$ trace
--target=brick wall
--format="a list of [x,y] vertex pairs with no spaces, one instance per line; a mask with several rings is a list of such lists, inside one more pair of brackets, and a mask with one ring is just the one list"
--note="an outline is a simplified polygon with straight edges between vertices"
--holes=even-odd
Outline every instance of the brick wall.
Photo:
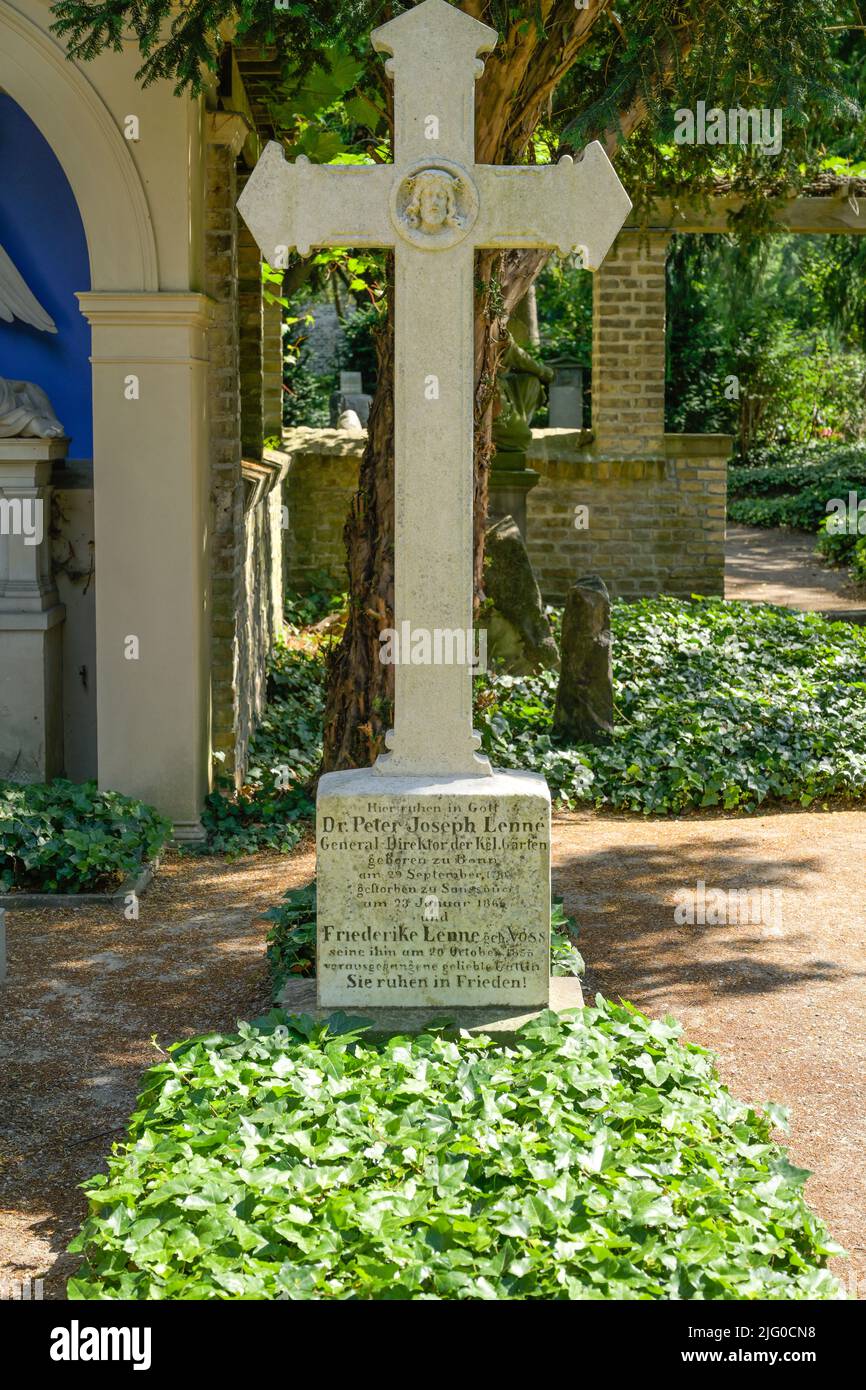
[[665,260],[669,237],[667,233],[622,233],[593,280],[592,425],[597,447],[615,457],[664,457],[665,307]]
[[[255,488],[243,475],[244,458],[261,458],[264,421],[263,345],[265,338],[258,251],[237,215],[236,202],[240,189],[235,155],[229,145],[215,142],[208,145],[206,208],[205,291],[216,303],[209,339],[208,393],[211,465],[211,669],[212,747],[221,756],[219,768],[240,783],[245,772],[249,740],[264,707],[267,657],[274,636],[282,627],[282,538],[279,490],[263,495],[250,506]],[[268,327],[272,338],[275,325],[271,314]]]
[[235,638],[235,618],[239,586],[238,536],[243,528],[244,487],[241,471],[241,428],[237,268],[236,158],[228,145],[211,143],[208,147],[206,199],[205,290],[216,305],[208,337],[209,349],[208,391],[211,471],[211,681],[213,750],[223,755],[225,769],[234,772],[238,752],[235,710],[238,677]]
[[[726,470],[730,441],[727,436],[663,435],[663,456],[625,459],[607,456],[597,447],[579,447],[577,431],[537,430],[527,464],[542,476],[527,500],[528,550],[546,599],[562,600],[569,585],[586,573],[599,573],[615,597],[633,598],[661,594],[723,594]],[[325,571],[345,583],[345,555],[341,533],[356,484],[365,436],[337,430],[296,429],[287,433],[284,448],[291,458],[286,485],[289,524],[287,566],[290,587],[308,588],[316,572]],[[588,530],[578,530],[574,525],[576,506],[588,507]]]
[[263,386],[263,429],[265,438],[272,437],[280,438],[282,431],[282,323],[281,310],[279,304],[264,304],[263,309],[263,333],[262,356]]
[[343,531],[352,497],[356,490],[361,459],[367,434],[343,430],[297,428],[285,433],[283,447],[291,459],[283,493],[288,515],[286,570],[288,587],[301,590],[311,586],[317,573],[325,572],[342,585],[346,584],[346,564]]
[[[578,450],[563,431],[538,431],[527,463],[541,474],[541,480],[529,494],[527,509],[527,548],[545,598],[561,601],[570,585],[584,574],[600,574],[613,596],[629,599],[664,594],[685,597],[694,592],[715,596],[724,594],[724,558],[726,471],[730,442],[727,436],[668,435],[663,438],[664,458],[608,458],[596,447]],[[587,529],[577,529],[577,507],[588,508]]]

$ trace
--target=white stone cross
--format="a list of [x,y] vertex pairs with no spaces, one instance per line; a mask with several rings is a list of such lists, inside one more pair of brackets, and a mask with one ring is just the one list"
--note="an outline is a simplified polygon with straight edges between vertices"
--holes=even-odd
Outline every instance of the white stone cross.
[[[566,155],[554,166],[477,165],[474,161],[474,84],[484,66],[477,56],[495,48],[497,32],[442,0],[426,0],[373,32],[374,49],[391,55],[385,68],[395,82],[394,164],[371,166],[311,165],[304,156],[289,165],[279,144],[268,143],[237,204],[268,263],[284,266],[289,247],[306,256],[314,246],[394,247],[395,256],[395,620],[397,633],[408,620],[411,633],[471,634],[473,609],[473,273],[476,248],[554,248],[564,255],[580,248],[585,268],[597,270],[632,206],[600,143],[590,143],[577,165]],[[376,768],[387,775],[486,776],[491,770],[472,727],[471,636],[465,660],[450,664],[407,664],[404,650],[395,670],[394,724]],[[453,639],[445,637],[439,649],[447,657]]]

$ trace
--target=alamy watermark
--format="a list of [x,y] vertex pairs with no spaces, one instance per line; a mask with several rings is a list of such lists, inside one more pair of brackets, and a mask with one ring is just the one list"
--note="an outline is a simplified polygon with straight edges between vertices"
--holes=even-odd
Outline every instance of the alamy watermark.
[[134,1371],[148,1370],[152,1363],[152,1331],[150,1327],[108,1326],[82,1326],[78,1319],[73,1319],[69,1327],[59,1326],[51,1330],[50,1360],[57,1362],[130,1362]]
[[832,535],[846,534],[851,535],[866,535],[866,498],[859,499],[856,491],[849,491],[847,502],[839,497],[828,500],[825,509],[827,513],[826,532]]
[[695,110],[681,108],[675,111],[674,142],[679,145],[751,145],[759,147],[766,155],[778,155],[782,149],[783,114],[781,109],[735,107],[728,110],[712,107],[708,111],[706,102],[698,100]]
[[42,1301],[44,1297],[44,1282],[42,1278],[32,1279],[28,1277],[22,1280],[0,1281],[0,1301]]
[[11,535],[23,537],[24,544],[30,546],[39,546],[44,538],[44,504],[42,499],[29,497],[0,497],[0,536],[7,536]]
[[382,665],[439,666],[461,665],[470,667],[476,675],[487,671],[487,631],[483,629],[462,629],[413,627],[408,620],[403,620],[398,628],[386,628],[379,633],[379,660]]
[[675,894],[677,905],[674,912],[674,920],[677,925],[717,926],[722,925],[763,925],[782,932],[782,894],[780,889],[737,889],[727,890],[708,888],[704,880],[698,880],[694,889],[688,888],[679,889]]

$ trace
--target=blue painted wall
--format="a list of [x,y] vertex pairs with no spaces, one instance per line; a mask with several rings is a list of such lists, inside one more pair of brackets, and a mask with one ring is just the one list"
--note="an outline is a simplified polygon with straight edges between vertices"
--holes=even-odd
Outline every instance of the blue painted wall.
[[4,170],[0,191],[0,242],[35,296],[57,325],[57,334],[44,333],[16,319],[11,324],[0,320],[0,376],[31,380],[46,390],[57,414],[71,438],[69,458],[92,458],[92,428],[90,346],[90,328],[80,311],[74,293],[90,289],[89,264],[84,230],[74,196],[59,161],[33,122],[12,98],[0,91],[0,169]]

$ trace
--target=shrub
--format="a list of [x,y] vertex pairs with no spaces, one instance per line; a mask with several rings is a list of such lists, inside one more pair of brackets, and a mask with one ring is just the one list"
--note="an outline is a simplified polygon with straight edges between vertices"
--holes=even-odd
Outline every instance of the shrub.
[[857,535],[846,532],[837,532],[828,530],[827,525],[828,518],[825,517],[819,526],[816,547],[816,553],[823,557],[830,565],[839,566],[852,562],[857,540]]
[[312,372],[309,365],[309,354],[306,346],[295,344],[284,356],[283,369],[282,419],[286,428],[301,426],[316,428],[327,428],[330,422],[330,397],[336,386],[336,374],[332,372],[320,376]]
[[96,892],[115,888],[160,852],[172,832],[171,822],[145,803],[113,791],[100,791],[94,781],[77,785],[60,778],[50,783],[23,785],[0,781],[0,884],[4,890],[68,893]]
[[[316,886],[314,882],[307,886],[288,890],[280,904],[266,913],[266,918],[274,922],[267,939],[267,953],[274,998],[278,997],[289,977],[314,977],[316,972],[316,936],[317,902]],[[576,945],[578,930],[576,923],[565,914],[561,900],[554,900],[551,916],[551,974],[557,976],[583,974],[584,964]]]
[[751,492],[760,493],[776,487],[786,490],[794,490],[825,474],[832,475],[851,472],[862,481],[866,478],[866,443],[850,443],[844,444],[820,441],[804,444],[788,444],[774,443],[750,449],[748,453],[735,456],[729,468],[729,489],[745,495]]
[[[284,604],[284,616],[289,627],[293,632],[314,625],[326,617],[347,607],[349,595],[335,591],[335,583],[326,571],[316,571],[310,578],[310,586],[305,593],[291,593],[287,595]],[[275,656],[275,661],[272,665],[274,678],[278,680],[285,663],[286,648],[278,647]]]
[[108,1169],[86,1184],[90,1213],[71,1249],[84,1255],[84,1265],[67,1286],[70,1299],[481,1299],[485,1300],[682,1299],[789,1300],[842,1298],[842,1289],[824,1265],[839,1250],[802,1198],[806,1171],[793,1167],[770,1135],[784,1117],[775,1106],[759,1111],[734,1099],[718,1079],[711,1054],[682,1041],[675,1021],[649,1021],[628,1005],[616,1006],[597,998],[596,1008],[540,1017],[505,1048],[488,1038],[427,1033],[373,1045],[340,1016],[326,1025],[277,1013],[230,1036],[211,1035],[177,1045],[147,1076],[126,1140],[114,1149]]
[[743,524],[772,527],[781,526],[816,532],[828,518],[827,506],[831,499],[839,498],[846,502],[850,492],[866,493],[866,445],[788,445],[752,451],[747,460],[731,466],[728,471],[728,515],[730,520]]

